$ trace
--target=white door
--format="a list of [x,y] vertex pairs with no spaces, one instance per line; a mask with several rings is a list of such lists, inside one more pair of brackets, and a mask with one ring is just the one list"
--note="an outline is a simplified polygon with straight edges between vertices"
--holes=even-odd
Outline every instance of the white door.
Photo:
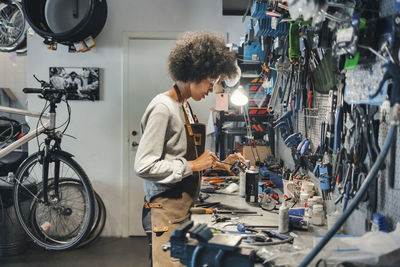
[[[124,148],[130,151],[124,155],[128,155],[128,160],[124,159],[124,169],[128,171],[125,175],[128,180],[124,185],[126,186],[125,199],[129,202],[125,210],[128,211],[128,235],[144,235],[141,222],[141,215],[144,195],[143,184],[143,180],[135,175],[133,171],[134,161],[137,147],[134,142],[139,143],[141,135],[140,126],[140,120],[148,104],[154,96],[171,88],[172,82],[168,75],[167,66],[167,58],[174,43],[179,34],[176,33],[132,33],[124,43],[124,63],[124,79],[125,83],[124,88],[124,106],[125,118],[124,137],[129,141],[124,143]],[[131,133],[136,132],[136,135]]]

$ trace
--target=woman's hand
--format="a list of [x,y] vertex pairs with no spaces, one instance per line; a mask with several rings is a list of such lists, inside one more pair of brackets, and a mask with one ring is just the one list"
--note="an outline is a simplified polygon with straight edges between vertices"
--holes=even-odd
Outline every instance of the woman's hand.
[[245,158],[239,153],[234,153],[236,154],[231,154],[223,161],[230,164],[232,164],[236,161],[238,160],[245,164]]
[[218,158],[214,153],[208,150],[205,151],[205,152],[196,159],[188,162],[190,165],[192,169],[192,171],[201,171],[215,166],[217,162]]
[[231,154],[222,162],[229,163],[230,165],[219,162],[218,161],[214,167],[216,169],[222,169],[226,170],[232,175],[234,175],[231,171],[230,169],[232,164],[236,161],[238,160],[245,164],[245,158],[239,153],[234,153],[236,154]]

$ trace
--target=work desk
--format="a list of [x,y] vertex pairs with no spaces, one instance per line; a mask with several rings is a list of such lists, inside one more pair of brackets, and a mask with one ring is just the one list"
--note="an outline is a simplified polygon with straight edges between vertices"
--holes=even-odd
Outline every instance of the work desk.
[[[239,222],[251,225],[259,225],[278,226],[279,213],[278,209],[271,211],[262,210],[259,206],[255,206],[250,204],[245,201],[245,198],[241,198],[238,193],[230,194],[218,194],[208,193],[209,197],[203,203],[219,202],[224,205],[240,209],[257,212],[258,216],[237,214],[238,215],[222,214],[221,216],[237,218],[229,221],[216,223],[212,222],[212,214],[192,214],[191,218],[195,224],[205,223],[208,227],[232,231],[237,231],[237,223]],[[304,230],[292,230],[288,233],[284,234],[294,236],[293,244],[286,244],[286,246],[295,246],[303,253],[297,256],[296,260],[300,261],[311,249],[313,246],[313,237],[316,235],[324,235],[327,231],[327,226],[315,226],[310,223],[308,231]],[[271,250],[276,249],[277,246],[269,246],[264,248]],[[271,230],[277,232],[278,228],[264,228],[267,230]],[[263,247],[257,246],[253,249],[260,249]],[[244,245],[248,248],[248,243]],[[203,182],[204,186],[208,183]]]

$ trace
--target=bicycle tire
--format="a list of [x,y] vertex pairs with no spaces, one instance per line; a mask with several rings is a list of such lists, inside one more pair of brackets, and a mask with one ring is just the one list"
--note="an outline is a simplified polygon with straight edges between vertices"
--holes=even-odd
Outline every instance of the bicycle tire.
[[[0,3],[0,16],[3,21],[0,31],[0,52],[12,52],[18,49],[22,43],[26,42],[26,23],[24,15],[21,4],[17,1],[8,1]],[[4,25],[7,24],[7,26]]]
[[[90,232],[86,239],[81,241],[78,246],[79,248],[88,245],[93,242],[99,237],[103,230],[105,225],[106,219],[106,209],[104,203],[99,195],[94,190],[95,198],[95,208],[93,224]],[[80,185],[82,184],[78,181],[74,179],[70,178],[62,178],[61,183],[68,184],[75,184],[79,183]],[[36,231],[36,234],[40,234],[39,229],[38,230],[36,226],[32,229]],[[61,241],[53,240],[55,242],[62,243]],[[36,219],[33,216],[32,220]],[[53,180],[54,182],[54,179],[50,179]]]
[[101,234],[104,229],[106,221],[107,216],[106,215],[106,209],[103,201],[99,195],[95,192],[95,195],[96,201],[98,205],[98,216],[96,222],[93,226],[93,227],[86,240],[82,241],[81,242],[78,246],[78,248],[79,248],[92,244]]
[[[94,211],[94,193],[89,180],[86,174],[76,161],[71,158],[67,153],[59,151],[51,151],[50,158],[48,192],[50,201],[46,204],[40,203],[43,197],[42,190],[42,166],[41,162],[42,152],[35,153],[26,159],[20,166],[15,177],[16,181],[14,185],[14,205],[18,219],[22,227],[29,237],[38,245],[48,250],[65,250],[76,246],[89,235],[93,223]],[[63,224],[64,227],[68,226],[68,229],[62,228],[56,223],[54,223],[54,214],[55,212],[59,225],[63,221],[71,218],[66,216],[79,215],[79,209],[74,209],[74,205],[79,199],[81,199],[84,207],[81,211],[83,213],[81,222],[77,226],[76,230],[71,229],[73,224]],[[79,198],[73,198],[68,200],[67,182],[63,182],[63,178],[65,174],[65,168],[68,173],[71,170],[77,176],[72,179],[80,183],[79,187],[74,188]],[[60,178],[58,188],[60,192],[59,198],[51,198],[52,194],[55,190],[54,180],[50,182],[54,176],[53,166],[55,161],[60,161]],[[60,236],[57,230],[70,230],[65,236]],[[49,219],[43,223],[43,217],[47,215]],[[37,173],[41,174],[38,177],[34,177]],[[71,174],[66,177],[71,178]],[[73,188],[69,185],[70,190]],[[82,192],[78,191],[82,188]]]

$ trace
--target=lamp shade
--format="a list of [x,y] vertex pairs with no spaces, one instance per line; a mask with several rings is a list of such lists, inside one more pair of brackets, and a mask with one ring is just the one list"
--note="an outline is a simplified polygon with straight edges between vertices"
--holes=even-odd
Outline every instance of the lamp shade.
[[231,96],[231,102],[235,105],[239,106],[243,106],[247,104],[248,102],[248,98],[247,94],[242,85],[241,85],[236,89],[234,90]]

